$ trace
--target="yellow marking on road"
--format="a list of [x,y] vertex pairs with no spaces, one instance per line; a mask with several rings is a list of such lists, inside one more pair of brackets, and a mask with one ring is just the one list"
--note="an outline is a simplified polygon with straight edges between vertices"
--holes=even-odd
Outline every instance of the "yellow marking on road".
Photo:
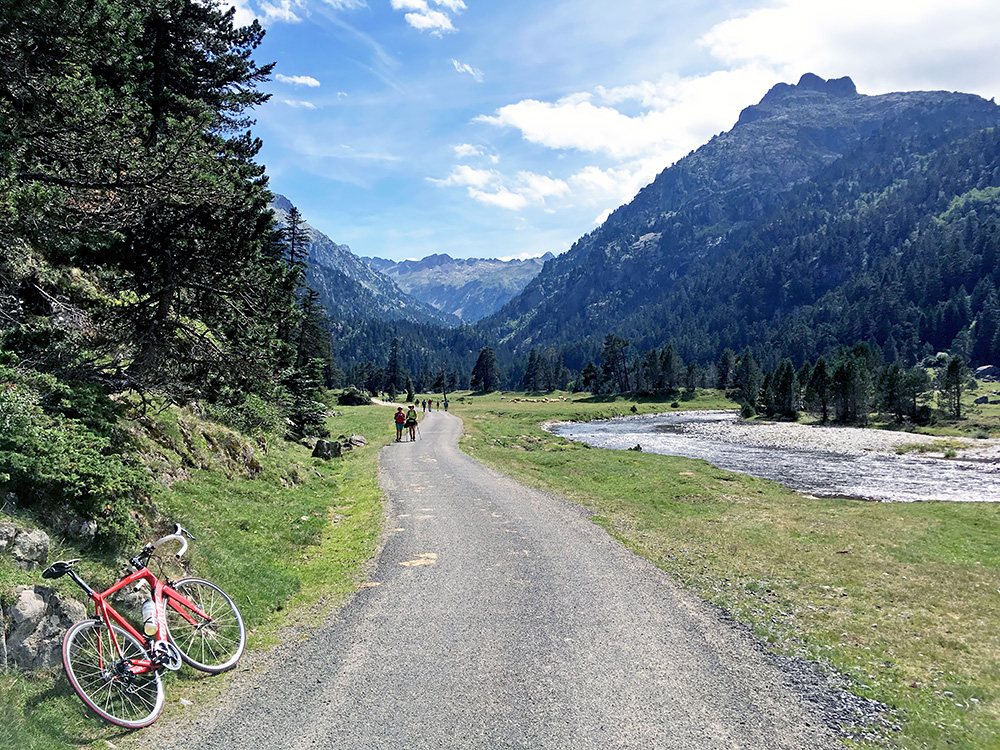
[[437,554],[433,553],[420,553],[416,559],[399,563],[399,565],[408,567],[427,566],[435,564],[437,559]]

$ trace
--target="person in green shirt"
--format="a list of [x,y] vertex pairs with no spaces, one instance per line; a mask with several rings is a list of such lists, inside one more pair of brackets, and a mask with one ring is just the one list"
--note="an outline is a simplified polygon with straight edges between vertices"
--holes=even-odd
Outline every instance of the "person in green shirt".
[[406,416],[405,426],[408,428],[409,432],[410,441],[414,441],[416,438],[416,430],[418,422],[417,413],[414,405],[410,404]]

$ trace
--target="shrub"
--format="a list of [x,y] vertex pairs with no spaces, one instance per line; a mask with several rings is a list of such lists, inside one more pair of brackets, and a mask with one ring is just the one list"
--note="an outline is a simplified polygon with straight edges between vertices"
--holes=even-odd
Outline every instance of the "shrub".
[[338,404],[347,406],[366,405],[371,405],[372,401],[368,393],[360,390],[354,386],[350,386],[343,391],[338,397]]
[[[129,440],[114,424],[98,419],[94,412],[114,411],[109,399],[100,400],[90,388],[77,393],[68,385],[47,376],[19,376],[0,367],[0,462],[0,490],[12,491],[22,503],[33,506],[39,516],[56,515],[67,509],[80,516],[97,519],[100,542],[113,545],[130,545],[139,539],[141,515],[137,511],[148,503],[153,486],[147,471],[138,461],[124,456],[122,450]],[[89,403],[97,409],[82,413],[78,410]]]
[[284,419],[277,404],[266,401],[256,394],[250,393],[244,396],[242,400],[232,404],[218,403],[205,405],[206,416],[211,419],[248,435],[277,434],[284,428]]

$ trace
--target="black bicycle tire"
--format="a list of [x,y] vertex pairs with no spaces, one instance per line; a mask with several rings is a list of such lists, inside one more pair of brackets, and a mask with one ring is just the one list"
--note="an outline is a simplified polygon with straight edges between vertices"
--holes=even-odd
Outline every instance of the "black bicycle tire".
[[[223,622],[224,632],[214,628],[195,628],[172,607],[170,601],[166,602],[167,633],[171,643],[177,648],[183,661],[195,669],[214,674],[221,673],[233,668],[242,656],[246,646],[246,630],[241,614],[230,596],[217,585],[201,578],[189,577],[177,581],[171,585],[173,589],[199,607],[217,622]],[[226,658],[206,660],[206,654],[212,651],[214,646],[223,646],[228,642],[236,645],[232,648],[225,648],[222,655]],[[210,638],[204,637],[205,633],[215,634]],[[210,599],[204,598],[211,592]]]
[[[138,718],[126,718],[113,705],[116,700],[121,704],[140,705],[136,700],[126,697],[126,690],[117,686],[126,684],[118,678],[108,678],[108,662],[102,670],[97,655],[112,651],[110,637],[100,642],[101,652],[93,651],[93,660],[84,653],[93,649],[97,643],[93,638],[102,639],[108,632],[108,626],[100,620],[85,620],[72,625],[66,632],[63,642],[63,663],[69,681],[84,704],[104,719],[118,726],[129,729],[141,728],[152,724],[161,713],[165,702],[165,694],[159,669],[133,677],[146,683],[151,679],[155,686],[155,697],[152,702],[146,701],[149,711]],[[111,625],[126,658],[150,658],[143,643],[117,625]],[[138,690],[128,690],[129,695],[138,695]]]

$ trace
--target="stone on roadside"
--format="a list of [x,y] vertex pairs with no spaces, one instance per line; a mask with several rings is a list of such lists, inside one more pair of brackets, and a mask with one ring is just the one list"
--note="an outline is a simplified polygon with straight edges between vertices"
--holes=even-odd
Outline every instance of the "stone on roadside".
[[18,586],[14,592],[16,600],[9,610],[10,631],[7,635],[7,653],[10,664],[24,671],[41,670],[61,663],[62,640],[66,629],[74,623],[86,618],[87,613],[85,605],[73,598],[65,597],[47,586]]
[[318,440],[311,456],[329,460],[333,458],[338,458],[342,457],[342,447],[340,442],[334,441]]

